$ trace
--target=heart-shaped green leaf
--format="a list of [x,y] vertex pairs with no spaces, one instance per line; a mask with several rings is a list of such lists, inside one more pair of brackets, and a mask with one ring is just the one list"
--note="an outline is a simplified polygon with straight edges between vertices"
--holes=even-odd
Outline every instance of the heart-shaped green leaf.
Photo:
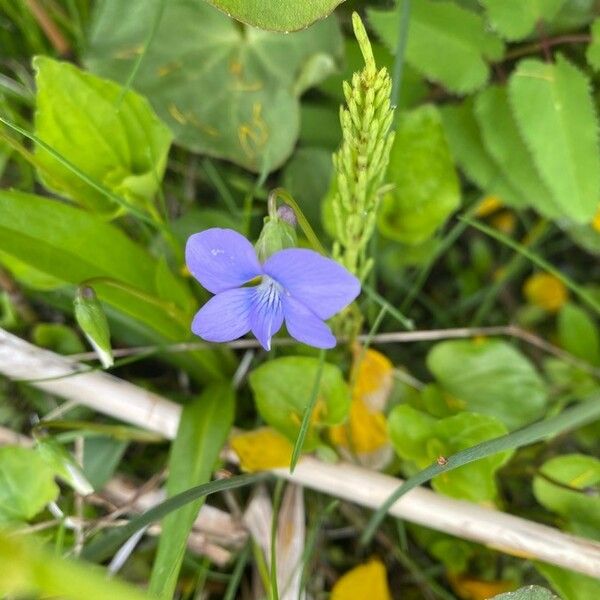
[[[147,96],[158,113],[172,129],[178,143],[194,151],[230,160],[253,171],[268,172],[280,166],[291,153],[299,131],[299,95],[307,82],[314,85],[330,72],[332,62],[338,59],[342,50],[342,39],[335,18],[322,21],[303,31],[289,34],[267,32],[237,23],[202,0],[172,0],[167,3],[159,27],[144,57],[134,82],[134,87]],[[147,35],[144,25],[150,26],[156,9],[156,1],[142,0],[108,0],[98,5],[93,21],[86,62],[93,71],[122,82],[127,80]],[[325,60],[314,58],[324,54]]]

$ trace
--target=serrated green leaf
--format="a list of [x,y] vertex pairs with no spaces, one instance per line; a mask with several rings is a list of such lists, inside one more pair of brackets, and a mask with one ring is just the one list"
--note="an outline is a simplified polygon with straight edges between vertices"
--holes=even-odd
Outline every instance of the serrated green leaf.
[[598,143],[598,127],[596,113],[590,92],[589,81],[581,71],[559,55],[555,64],[549,64],[533,59],[527,59],[520,62],[509,83],[510,100],[520,130],[543,180],[554,195],[555,202],[565,216],[580,223],[590,222],[597,211],[600,195],[600,151]]
[[[323,20],[303,31],[289,34],[267,32],[240,25],[202,0],[171,0],[166,6],[156,34],[142,61],[134,82],[135,88],[146,95],[160,116],[171,128],[178,143],[193,151],[227,159],[257,172],[268,172],[280,166],[290,154],[298,136],[300,111],[298,95],[294,90],[304,66],[317,54],[324,54],[337,62],[343,49],[341,35],[335,18]],[[124,3],[119,0],[108,0],[97,5],[93,20],[86,62],[93,71],[120,81],[127,80],[146,33],[139,23],[151,23],[158,0],[134,0]],[[311,82],[315,83],[315,73],[322,77],[325,71],[312,70]]]
[[314,22],[327,16],[345,0],[304,0],[300,2],[293,0],[206,0],[211,4],[238,20],[249,25],[262,29],[284,32],[294,31],[305,28]]
[[558,315],[558,333],[560,342],[563,348],[573,355],[591,364],[600,364],[600,336],[595,322],[583,309],[571,303],[568,303],[563,306]]
[[503,175],[527,205],[533,206],[543,215],[553,218],[559,216],[559,212],[554,203],[552,194],[544,184],[538,174],[531,155],[520,134],[509,105],[507,92],[506,88],[494,85],[479,93],[475,101],[475,115],[480,128],[482,137],[487,149]]
[[457,340],[438,343],[430,351],[427,357],[427,366],[445,390],[456,398],[467,410],[496,417],[512,430],[527,424],[541,416],[546,405],[547,391],[544,382],[528,359],[516,349],[501,340],[479,340],[469,341]]
[[[489,67],[486,60],[498,60],[502,57],[504,46],[500,39],[486,30],[485,24],[481,16],[447,1],[420,0],[411,4],[410,25],[405,53],[406,61],[426,77],[441,84],[449,90],[461,94],[469,93],[483,86],[489,77]],[[369,21],[378,35],[388,46],[392,52],[396,52],[397,33],[401,16],[401,5],[393,11],[368,10]]]
[[[495,438],[507,433],[506,427],[497,419],[480,414],[465,412],[441,419],[435,419],[407,405],[398,405],[392,411],[388,419],[388,429],[393,446],[400,457],[411,460],[421,469],[429,465],[441,456],[448,456],[486,440]],[[499,467],[507,461],[512,452],[506,451],[479,460],[438,476],[431,481],[434,489],[450,496],[476,501],[493,500],[497,493],[494,474]]]
[[532,32],[539,21],[551,21],[565,4],[566,0],[481,0],[481,4],[485,7],[489,20],[501,36],[510,41],[516,41],[525,38]]
[[383,199],[378,218],[378,227],[382,234],[394,240],[409,244],[419,244],[427,240],[460,204],[460,188],[439,112],[433,105],[425,105],[400,116],[391,152],[386,181],[394,187]]
[[54,471],[49,465],[35,450],[27,448],[7,446],[0,449],[0,523],[26,521],[31,519],[42,510],[50,502],[54,501],[59,493],[59,489],[54,480]]
[[483,142],[480,130],[474,115],[473,98],[467,98],[460,104],[442,106],[440,110],[447,138],[453,157],[467,177],[485,193],[499,196],[502,201],[511,206],[521,206],[526,203],[505,178],[488,152]]
[[[169,460],[169,475],[166,486],[168,497],[174,496],[191,488],[210,481],[211,474],[233,423],[235,403],[235,396],[232,387],[227,383],[208,386],[199,398],[184,407],[176,439],[173,443]],[[203,498],[187,504],[176,513],[169,514],[162,523],[162,532],[152,572],[149,590],[152,595],[161,598],[169,599],[173,597],[185,551],[187,539],[199,510],[204,502]]]
[[[142,207],[151,203],[162,179],[172,136],[168,129],[158,118],[146,100],[134,92],[128,91],[118,105],[122,91],[119,85],[81,70],[71,64],[40,56],[34,59],[37,91],[35,121],[35,134],[75,166],[111,191],[132,203]],[[36,156],[39,166],[38,173],[46,187],[95,211],[111,215],[119,211],[119,206],[82,180],[41,147],[36,146]]]
[[[255,369],[249,376],[250,386],[253,392],[257,408],[263,420],[294,442],[297,438],[302,417],[310,400],[320,363],[316,357],[289,356],[272,360]],[[342,422],[348,413],[350,402],[350,392],[338,366],[325,362],[322,369],[319,390],[313,414],[313,420],[308,432],[304,446],[305,451],[313,450],[318,443],[318,430],[326,426],[336,425]]]
[[586,52],[586,57],[588,62],[596,71],[600,71],[600,18],[597,18],[593,23],[590,30],[592,36],[592,40],[588,46]]

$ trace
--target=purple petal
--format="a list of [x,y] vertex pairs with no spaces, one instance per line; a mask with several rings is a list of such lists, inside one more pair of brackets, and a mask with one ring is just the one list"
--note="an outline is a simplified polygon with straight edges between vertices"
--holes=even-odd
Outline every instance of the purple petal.
[[271,339],[279,330],[283,323],[283,311],[282,304],[277,284],[267,282],[262,284],[255,288],[255,295],[253,299],[253,306],[250,315],[251,330],[261,344],[266,350],[270,350],[271,346]]
[[280,283],[291,296],[303,304],[321,319],[328,319],[352,302],[360,292],[360,284],[357,278],[336,262],[321,255],[311,250],[294,248],[280,251],[271,256],[263,265],[264,272]]
[[255,288],[239,288],[218,293],[206,303],[195,316],[192,325],[193,333],[205,340],[211,342],[225,342],[234,340],[244,335],[251,329],[250,314],[252,308]]
[[288,296],[283,298],[283,307],[285,318],[286,327],[290,335],[297,340],[311,346],[319,348],[333,348],[336,344],[336,340],[328,326],[320,319],[300,302]]
[[191,236],[187,241],[185,254],[187,267],[195,278],[210,292],[217,293],[240,286],[261,274],[261,267],[253,247],[247,239],[237,232],[231,229],[211,228]]

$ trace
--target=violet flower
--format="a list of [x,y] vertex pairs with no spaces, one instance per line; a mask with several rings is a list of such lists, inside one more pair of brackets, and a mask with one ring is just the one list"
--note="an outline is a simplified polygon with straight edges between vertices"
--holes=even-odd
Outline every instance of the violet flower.
[[238,338],[251,331],[266,350],[270,350],[271,338],[281,329],[284,319],[289,334],[300,342],[320,348],[335,347],[336,340],[330,329],[324,322],[352,302],[360,293],[360,284],[357,278],[336,262],[308,249],[290,248],[276,252],[261,265],[252,244],[242,235],[231,229],[212,228],[190,236],[186,246],[186,263],[193,276],[209,291],[215,295],[197,313],[192,323],[192,331],[204,340],[212,342],[227,342]]

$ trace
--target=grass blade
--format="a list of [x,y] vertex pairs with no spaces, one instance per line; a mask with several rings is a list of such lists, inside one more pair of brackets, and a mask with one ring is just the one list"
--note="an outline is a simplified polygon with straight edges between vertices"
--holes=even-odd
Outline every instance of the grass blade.
[[321,349],[319,356],[319,363],[310,399],[303,416],[298,435],[296,439],[292,453],[290,464],[290,472],[293,472],[300,456],[302,451],[312,415],[318,395],[325,359],[326,351]]
[[[232,388],[226,383],[216,383],[208,388],[193,402],[184,407],[176,439],[173,443],[169,460],[169,475],[166,486],[168,496],[171,497],[191,487],[208,481],[233,423],[235,397]],[[173,597],[185,551],[187,539],[199,510],[204,502],[204,498],[200,498],[184,506],[177,514],[171,514],[166,517],[162,525],[162,533],[152,571],[149,588],[150,593],[160,598],[169,599]]]

